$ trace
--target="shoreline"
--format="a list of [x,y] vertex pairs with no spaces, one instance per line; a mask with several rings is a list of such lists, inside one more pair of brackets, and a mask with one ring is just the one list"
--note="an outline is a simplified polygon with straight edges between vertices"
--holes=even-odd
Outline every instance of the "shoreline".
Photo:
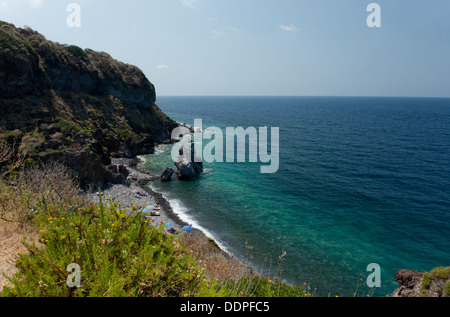
[[[140,207],[144,207],[150,205],[159,206],[159,216],[151,216],[151,224],[156,227],[160,225],[163,226],[169,222],[174,224],[169,227],[176,230],[178,235],[185,235],[195,240],[201,244],[209,244],[211,248],[216,250],[229,260],[236,262],[237,265],[244,265],[232,254],[220,247],[218,243],[204,231],[185,221],[174,211],[170,203],[162,194],[155,191],[149,186],[153,182],[159,180],[159,176],[150,173],[137,166],[144,161],[138,157],[130,158],[112,158],[112,165],[120,166],[124,166],[128,173],[126,180],[118,184],[110,184],[101,190],[103,201],[111,200],[111,202],[120,202],[120,206],[125,210],[130,211],[132,205]],[[85,191],[85,195],[91,202],[99,203],[98,190]],[[187,225],[194,227],[191,232],[184,232],[183,227]],[[164,228],[164,232],[168,232],[168,228]],[[139,193],[135,193],[132,191],[138,191]],[[254,270],[249,268],[252,272]]]

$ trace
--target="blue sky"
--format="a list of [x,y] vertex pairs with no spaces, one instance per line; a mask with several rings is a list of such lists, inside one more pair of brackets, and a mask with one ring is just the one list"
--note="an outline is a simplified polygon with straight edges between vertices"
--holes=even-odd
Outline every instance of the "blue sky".
[[[14,24],[19,27],[30,26],[40,32],[49,40],[107,52],[120,61],[138,66],[156,86],[158,95],[297,95],[320,96],[413,96],[450,97],[450,0],[419,0],[277,0],[100,0],[0,0],[0,19]],[[67,15],[66,6],[74,2],[81,6],[81,28],[69,28],[66,23]],[[365,22],[369,14],[366,10],[370,2],[377,2],[381,8],[381,28],[369,28]]]

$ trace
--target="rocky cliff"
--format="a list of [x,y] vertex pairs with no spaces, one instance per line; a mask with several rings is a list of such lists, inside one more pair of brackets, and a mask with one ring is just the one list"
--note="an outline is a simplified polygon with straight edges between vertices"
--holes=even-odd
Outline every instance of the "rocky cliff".
[[450,267],[438,267],[429,272],[422,273],[424,272],[401,269],[395,276],[396,282],[400,284],[400,287],[394,292],[393,297],[450,297]]
[[99,184],[117,181],[120,175],[115,175],[113,168],[109,168],[111,156],[133,156],[152,152],[155,144],[170,137],[171,130],[176,127],[176,123],[166,116],[155,103],[156,97],[155,88],[139,68],[119,62],[106,53],[85,49],[72,45],[63,45],[46,40],[41,34],[30,29],[17,28],[13,25],[0,21],[0,126],[0,141],[15,144],[17,151],[28,155],[30,162],[57,160],[64,162],[77,172],[82,182]]

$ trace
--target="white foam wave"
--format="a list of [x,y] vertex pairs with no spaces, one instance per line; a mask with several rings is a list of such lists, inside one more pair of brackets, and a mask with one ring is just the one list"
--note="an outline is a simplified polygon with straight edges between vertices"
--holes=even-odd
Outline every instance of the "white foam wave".
[[[184,222],[201,231],[208,237],[214,240],[220,248],[222,250],[227,253],[231,256],[232,254],[231,252],[224,242],[223,242],[213,233],[199,224],[189,213],[189,209],[183,204],[181,200],[174,198],[169,198],[165,195],[159,192],[169,203],[174,213]],[[151,184],[152,191],[158,192]]]
[[137,156],[138,159],[142,161],[142,163],[146,163],[147,161],[145,157],[146,156]]

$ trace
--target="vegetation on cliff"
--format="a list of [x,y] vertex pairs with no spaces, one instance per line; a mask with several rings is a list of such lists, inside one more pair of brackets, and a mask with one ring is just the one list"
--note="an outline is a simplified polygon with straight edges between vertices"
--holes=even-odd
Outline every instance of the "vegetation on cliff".
[[63,45],[46,40],[41,34],[30,29],[17,28],[13,25],[0,21],[0,113],[0,142],[13,145],[18,152],[28,155],[31,162],[58,160],[79,173],[82,184],[116,182],[121,177],[112,174],[108,168],[111,154],[130,156],[152,152],[155,143],[168,138],[176,123],[166,116],[155,103],[156,97],[155,88],[138,67],[119,62],[106,53],[85,49],[72,45]]

